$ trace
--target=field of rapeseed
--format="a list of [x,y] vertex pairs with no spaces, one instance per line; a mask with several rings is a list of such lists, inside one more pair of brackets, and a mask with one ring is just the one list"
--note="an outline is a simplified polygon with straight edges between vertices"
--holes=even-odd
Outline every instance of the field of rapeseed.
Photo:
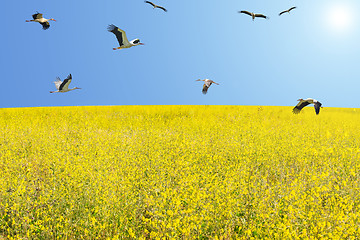
[[304,239],[308,238],[353,239],[360,235],[360,172],[360,109],[323,108],[317,117],[311,107],[305,108],[300,115],[292,115],[290,107],[196,106],[103,106],[99,107],[68,107],[0,109],[0,238],[17,239],[137,239]]

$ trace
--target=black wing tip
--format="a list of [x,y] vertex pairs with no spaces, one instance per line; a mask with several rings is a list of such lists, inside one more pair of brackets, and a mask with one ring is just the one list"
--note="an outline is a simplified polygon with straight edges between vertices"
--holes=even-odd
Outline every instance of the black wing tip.
[[206,95],[208,91],[208,87],[203,87],[202,92],[205,96]]
[[72,79],[72,77],[71,73],[70,73],[67,78],[68,79]]
[[38,15],[41,14],[42,16],[42,13],[40,13],[37,11],[36,13],[32,15],[32,16],[34,20],[37,19]]
[[301,111],[302,110],[297,107],[294,107],[292,111],[294,115],[295,114],[299,114]]
[[110,26],[109,24],[107,28],[109,32],[114,31],[117,27],[113,24],[110,24]]
[[320,112],[320,108],[322,107],[322,104],[319,102],[317,102],[314,106],[316,114],[317,116]]
[[50,24],[47,22],[43,22],[45,23],[39,23],[43,26],[43,30],[46,30],[50,28]]

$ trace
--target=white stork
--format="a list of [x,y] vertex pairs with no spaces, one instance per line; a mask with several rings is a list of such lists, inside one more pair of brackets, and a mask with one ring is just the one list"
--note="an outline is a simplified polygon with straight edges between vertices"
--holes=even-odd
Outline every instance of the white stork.
[[285,13],[288,12],[286,13],[291,13],[289,12],[297,7],[292,7],[287,10],[280,12],[279,15],[280,16]]
[[293,108],[293,113],[296,114],[300,113],[301,110],[306,106],[310,104],[314,104],[315,111],[317,115],[318,115],[320,111],[320,107],[323,105],[318,101],[317,100],[310,98],[306,98],[308,99],[298,99],[299,103]]
[[126,36],[126,35],[125,31],[124,31],[112,24],[108,26],[108,31],[114,33],[119,43],[120,47],[114,48],[112,49],[114,50],[126,48],[128,48],[139,45],[144,45],[142,42],[141,44],[139,39],[135,39],[129,42]]
[[51,21],[56,21],[56,20],[52,18],[48,19],[43,18],[43,14],[37,12],[37,13],[32,15],[33,19],[34,20],[26,20],[26,22],[37,22],[41,24],[43,28],[43,30],[45,30],[49,28],[50,27],[50,23],[47,21],[53,20]]
[[204,95],[208,93],[207,92],[212,83],[219,85],[219,83],[217,83],[209,79],[202,79],[204,80],[199,79],[195,81],[204,81],[204,83],[203,87],[202,92]]
[[72,79],[72,75],[70,73],[67,78],[62,81],[61,80],[58,76],[57,78],[58,79],[54,82],[56,87],[58,90],[56,91],[50,91],[50,93],[52,93],[61,92],[61,93],[70,91],[78,89],[82,89],[77,87],[70,89],[68,89],[70,82],[71,84]]
[[163,7],[155,4],[149,1],[144,1],[144,2],[152,5],[154,9],[157,8],[161,9],[166,12],[168,12],[166,11],[168,10]]
[[255,18],[258,17],[267,19],[270,18],[262,14],[256,14],[252,12],[246,11],[242,10],[244,11],[238,11],[238,13],[243,13],[249,15],[250,17],[251,15],[253,22]]

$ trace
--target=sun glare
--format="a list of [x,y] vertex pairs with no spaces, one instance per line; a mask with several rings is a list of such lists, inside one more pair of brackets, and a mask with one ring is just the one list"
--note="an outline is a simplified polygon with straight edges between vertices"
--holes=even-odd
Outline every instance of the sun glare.
[[337,32],[341,32],[348,31],[351,27],[353,21],[352,20],[352,15],[350,7],[343,5],[336,5],[329,8],[327,19],[328,19],[328,21],[329,27],[333,30]]

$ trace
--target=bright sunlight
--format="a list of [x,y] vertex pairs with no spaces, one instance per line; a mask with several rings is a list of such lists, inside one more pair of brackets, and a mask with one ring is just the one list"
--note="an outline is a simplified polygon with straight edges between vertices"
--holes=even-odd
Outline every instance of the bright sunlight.
[[329,26],[333,31],[340,32],[344,32],[350,30],[351,26],[353,22],[352,15],[352,11],[350,7],[351,6],[342,5],[338,4],[340,5],[334,5],[329,8],[327,12],[327,21]]

